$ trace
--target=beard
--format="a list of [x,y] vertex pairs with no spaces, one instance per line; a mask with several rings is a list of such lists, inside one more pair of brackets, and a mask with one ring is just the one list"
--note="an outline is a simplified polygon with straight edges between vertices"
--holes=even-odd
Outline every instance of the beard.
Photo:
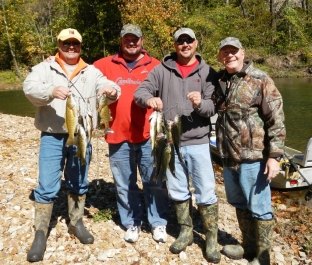
[[121,51],[123,55],[123,56],[126,60],[133,61],[137,59],[141,54],[142,50],[142,47],[129,47],[127,48],[122,48]]

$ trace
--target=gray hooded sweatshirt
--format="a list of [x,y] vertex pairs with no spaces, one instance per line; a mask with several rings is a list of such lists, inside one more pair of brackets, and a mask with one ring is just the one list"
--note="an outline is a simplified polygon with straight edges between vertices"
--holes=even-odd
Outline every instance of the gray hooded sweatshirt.
[[[193,145],[209,143],[208,137],[210,124],[210,117],[214,114],[215,108],[211,97],[214,91],[214,81],[216,77],[215,71],[208,65],[205,62],[199,54],[195,54],[199,63],[187,77],[183,78],[177,66],[176,61],[177,57],[176,52],[172,54],[165,56],[161,64],[157,66],[149,74],[146,80],[139,86],[134,95],[134,99],[137,104],[142,107],[147,107],[146,101],[153,97],[160,97],[163,103],[163,112],[165,120],[173,120],[176,115],[180,115],[182,125],[181,146]],[[191,101],[187,99],[187,94],[193,91],[197,91],[201,92],[202,100],[200,107],[196,109],[193,108]]]

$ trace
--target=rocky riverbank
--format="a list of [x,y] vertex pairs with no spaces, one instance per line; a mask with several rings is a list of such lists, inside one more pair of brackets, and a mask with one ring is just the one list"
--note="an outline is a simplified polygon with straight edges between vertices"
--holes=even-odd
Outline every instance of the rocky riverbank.
[[[169,253],[169,247],[178,233],[175,217],[172,208],[170,207],[169,223],[167,229],[168,235],[168,243],[156,243],[152,238],[149,228],[145,223],[138,242],[134,244],[126,243],[123,239],[124,232],[120,226],[116,210],[115,191],[113,181],[108,164],[107,151],[107,144],[100,138],[93,138],[93,159],[90,171],[90,190],[88,194],[84,220],[86,225],[92,232],[95,237],[95,244],[86,246],[81,244],[67,233],[67,217],[65,191],[62,187],[59,198],[54,209],[47,249],[43,261],[37,264],[105,264],[115,265],[141,264],[174,265],[191,264],[200,265],[209,264],[203,257],[202,248],[204,244],[204,237],[199,216],[195,206],[193,210],[195,242],[183,252],[178,255]],[[8,115],[0,113],[0,122],[1,126],[0,135],[0,165],[1,169],[0,188],[0,264],[28,264],[26,256],[34,236],[33,223],[34,212],[31,192],[36,186],[38,166],[39,132],[33,127],[33,118]],[[312,264],[311,253],[308,245],[312,244],[311,229],[312,211],[310,206],[304,202],[302,198],[293,198],[287,193],[276,193],[273,197],[277,215],[278,226],[273,231],[272,264],[283,265]],[[226,203],[222,182],[221,173],[217,173],[217,190],[220,208],[219,215],[219,247],[241,237],[235,217],[234,209]],[[247,264],[247,260],[234,261],[222,256],[221,264]],[[217,167],[215,172],[220,172]]]

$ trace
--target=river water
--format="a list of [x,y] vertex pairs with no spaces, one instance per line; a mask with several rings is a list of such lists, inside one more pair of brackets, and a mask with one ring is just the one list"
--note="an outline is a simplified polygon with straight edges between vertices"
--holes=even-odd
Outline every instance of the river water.
[[[312,79],[297,78],[299,79],[275,79],[275,82],[283,97],[284,103],[284,109],[285,113],[287,134],[286,145],[301,151],[304,151],[307,141],[312,135]],[[13,90],[9,91],[0,91],[0,112],[10,114],[34,117],[35,109],[28,101],[21,90]]]

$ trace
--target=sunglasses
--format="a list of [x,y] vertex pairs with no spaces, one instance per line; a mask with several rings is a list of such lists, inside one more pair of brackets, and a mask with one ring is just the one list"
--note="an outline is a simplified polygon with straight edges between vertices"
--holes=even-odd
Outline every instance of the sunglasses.
[[191,38],[183,38],[179,39],[175,42],[179,45],[183,45],[185,43],[189,44],[193,43],[195,39]]
[[62,44],[65,48],[68,48],[72,46],[75,48],[80,46],[81,44],[80,42],[76,41],[63,41]]

